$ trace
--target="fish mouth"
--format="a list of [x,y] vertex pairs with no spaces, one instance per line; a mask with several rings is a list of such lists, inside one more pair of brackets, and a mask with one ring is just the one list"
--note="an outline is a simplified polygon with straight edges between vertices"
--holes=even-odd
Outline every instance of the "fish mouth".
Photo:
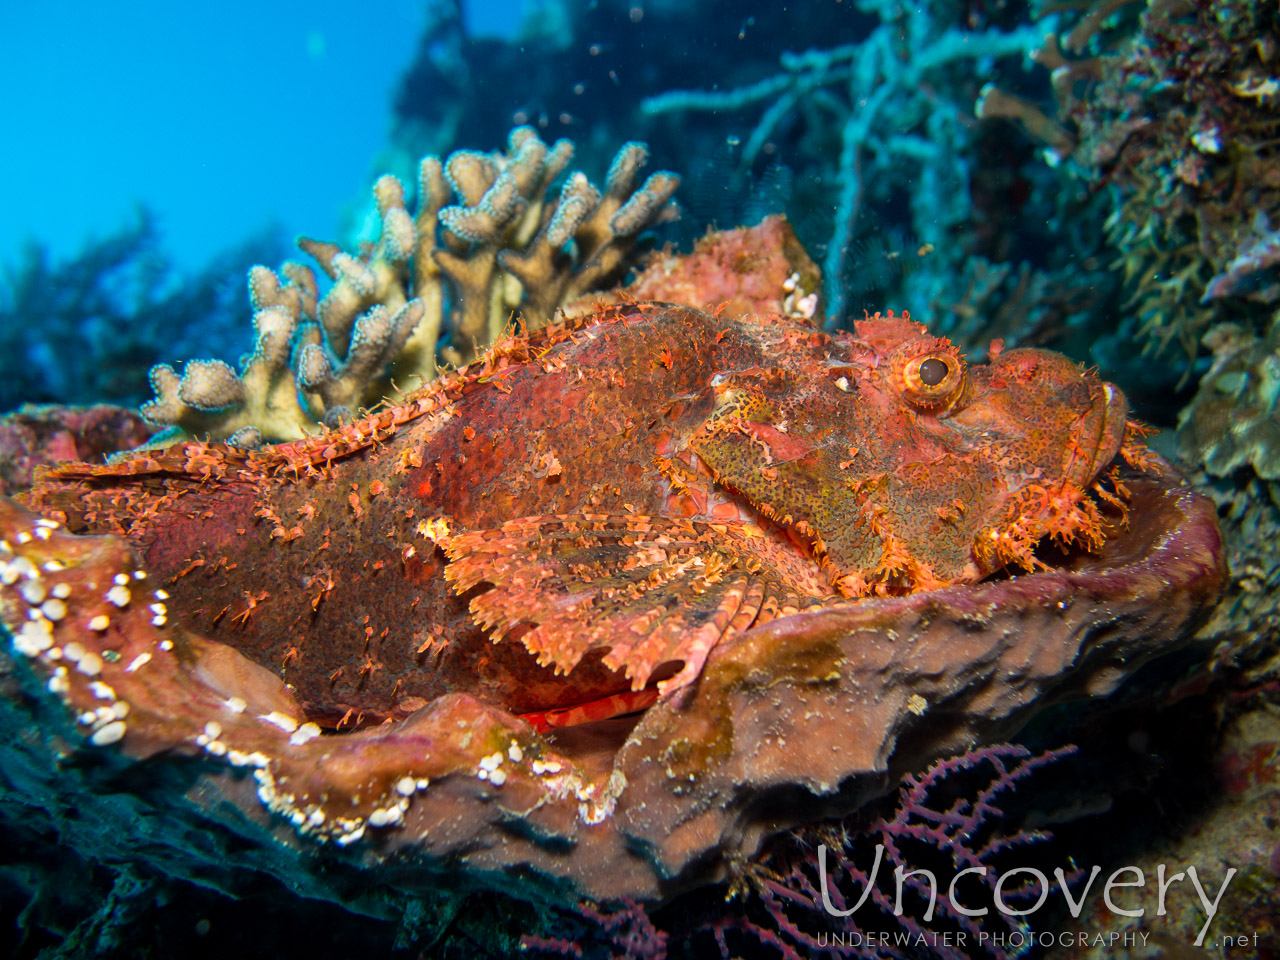
[[1128,419],[1128,404],[1122,392],[1109,383],[1102,382],[1091,388],[1091,402],[1089,408],[1071,426],[1062,468],[1063,488],[1087,489],[1118,454],[1125,438]]
[[1122,393],[1111,384],[1096,381],[1089,385],[1089,404],[1073,421],[1059,421],[1068,424],[1059,483],[1055,484],[1030,483],[1012,492],[1006,501],[1003,517],[978,533],[973,545],[976,570],[984,576],[1011,563],[1027,570],[1046,569],[1047,565],[1036,553],[1042,540],[1048,538],[1064,548],[1076,543],[1091,551],[1101,548],[1106,535],[1105,522],[1098,504],[1088,495],[1091,487],[1098,490],[1103,500],[1118,505],[1119,499],[1096,486],[1100,476],[1121,450],[1128,428],[1128,405]]

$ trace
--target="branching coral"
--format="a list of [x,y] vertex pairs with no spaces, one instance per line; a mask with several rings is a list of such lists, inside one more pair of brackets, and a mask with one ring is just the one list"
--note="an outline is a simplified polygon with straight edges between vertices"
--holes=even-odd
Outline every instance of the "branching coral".
[[1173,381],[1181,372],[1184,382],[1207,366],[1194,398],[1178,417],[1177,451],[1190,468],[1194,484],[1217,502],[1233,577],[1200,635],[1212,647],[1216,674],[1235,668],[1252,683],[1272,683],[1279,669],[1275,652],[1280,559],[1276,549],[1280,469],[1280,371],[1276,355],[1280,334],[1273,311],[1280,294],[1280,235],[1280,111],[1277,100],[1280,65],[1280,22],[1275,5],[1240,0],[1109,2],[1088,3],[1072,29],[1059,29],[1058,17],[1043,20],[1053,31],[1034,59],[1048,70],[1057,107],[1055,118],[1030,101],[992,90],[979,103],[979,115],[1011,117],[1044,143],[1065,184],[1074,176],[1113,204],[1105,233],[1131,294],[1113,331],[1093,341],[1094,356],[1115,367],[1137,356],[1134,341],[1142,335],[1148,348],[1178,343],[1167,363],[1132,366],[1125,387],[1132,399],[1134,380],[1169,375],[1149,407],[1158,416],[1172,414]]
[[1041,39],[1034,29],[966,31],[946,26],[949,18],[939,11],[871,0],[859,0],[858,7],[881,20],[864,41],[828,49],[782,54],[780,73],[750,85],[723,91],[673,91],[645,100],[641,108],[647,116],[763,108],[741,151],[740,167],[749,169],[794,111],[803,115],[810,131],[839,131],[830,151],[839,158],[829,180],[837,203],[823,268],[827,314],[835,322],[848,312],[847,282],[849,262],[855,249],[859,215],[870,195],[882,197],[897,187],[909,191],[915,234],[940,252],[938,270],[960,264],[965,252],[950,235],[969,215],[963,162],[970,136],[964,120],[972,100],[964,100],[966,88],[976,92],[978,72],[994,58],[1026,55]]
[[[75,821],[62,840],[67,849],[238,894],[265,876],[294,893],[388,916],[408,901],[438,903],[443,927],[469,889],[492,886],[531,902],[623,897],[652,900],[738,873],[769,834],[851,810],[938,755],[1000,737],[1058,698],[1107,695],[1128,672],[1177,643],[1222,577],[1212,509],[1168,478],[1132,478],[1127,526],[1114,516],[1099,553],[1065,556],[1058,569],[944,590],[798,610],[800,597],[761,578],[821,573],[820,563],[756,523],[746,526],[690,474],[677,485],[658,479],[654,453],[674,453],[670,420],[699,414],[695,377],[736,368],[730,389],[773,403],[753,387],[764,364],[812,363],[835,412],[873,409],[871,373],[890,364],[830,366],[833,341],[804,323],[772,316],[749,323],[772,347],[752,350],[741,321],[631,303],[501,341],[465,370],[439,378],[408,401],[313,438],[256,451],[194,441],[42,481],[28,501],[68,512],[36,516],[0,500],[0,721],[31,736],[0,738],[0,797],[38,808],[37,823]],[[780,220],[704,242],[685,264],[657,259],[643,282],[785,313],[815,301],[816,272]],[[617,648],[650,631],[631,663],[698,657],[699,682],[630,718],[596,712],[634,695],[587,658],[567,678],[537,665],[529,642],[491,644],[472,613],[566,624],[550,656],[594,654],[613,626],[570,619],[584,594],[556,604],[557,583],[587,587],[616,626]],[[930,507],[931,485],[917,472],[909,497],[874,513],[882,530],[897,511],[935,545],[934,518],[955,526],[961,517]],[[922,413],[838,447],[844,477],[868,470],[882,436],[901,444]],[[793,459],[808,433],[803,405],[789,404],[776,430],[757,419],[754,435]],[[431,541],[502,588],[479,608],[449,586],[449,568]],[[269,316],[302,314],[307,289],[260,274],[254,293]],[[859,352],[904,330],[900,321],[860,329]],[[680,357],[697,345],[732,352],[733,364]],[[610,933],[661,943],[638,918]],[[1001,444],[1000,462],[1032,476],[1016,445]],[[734,434],[705,432],[706,465]],[[63,526],[88,524],[130,535],[74,536]],[[386,715],[360,716],[376,689],[385,691]],[[650,448],[634,431],[649,422],[665,433]],[[767,481],[790,469],[780,458],[758,474]],[[871,562],[903,559],[887,540]],[[1025,355],[1045,382],[1049,357]],[[1057,463],[1063,444],[1034,440]],[[686,518],[715,509],[715,527]],[[611,329],[622,348],[601,356]],[[1011,402],[1021,424],[1034,404]],[[1121,424],[1113,393],[1097,388]],[[972,421],[991,440],[991,419]],[[864,505],[881,495],[861,484]]]
[[297,438],[353,416],[360,408],[374,406],[402,386],[435,379],[437,341],[443,328],[450,331],[450,343],[440,352],[453,365],[469,362],[518,314],[530,329],[544,325],[557,307],[614,280],[626,265],[640,233],[674,213],[669,201],[680,181],[673,173],[658,172],[638,182],[648,154],[643,144],[628,143],[617,153],[601,191],[580,172],[571,173],[555,197],[550,190],[572,158],[573,144],[563,139],[548,147],[529,126],[512,130],[507,153],[455,152],[444,161],[429,155],[419,165],[417,209],[410,215],[402,183],[392,176],[381,177],[373,187],[382,226],[378,240],[353,257],[335,244],[301,238],[298,245],[313,256],[333,285],[322,297],[314,271],[298,263],[286,263],[279,274],[259,265],[248,276],[254,311],[255,347],[238,374],[224,361],[190,360],[180,375],[166,364],[153,367],[150,380],[157,397],[142,409],[150,421],[179,428],[177,435],[227,438],[243,446]]

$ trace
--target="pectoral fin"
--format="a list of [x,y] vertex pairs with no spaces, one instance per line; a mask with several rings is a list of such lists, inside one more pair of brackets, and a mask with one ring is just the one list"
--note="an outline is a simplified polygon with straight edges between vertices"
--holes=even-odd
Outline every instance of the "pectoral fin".
[[637,516],[576,515],[519,518],[497,528],[435,537],[451,561],[444,573],[460,594],[488,583],[470,602],[473,617],[498,642],[520,625],[533,625],[517,636],[541,663],[567,674],[590,650],[607,650],[604,665],[624,672],[634,691],[644,688],[657,667],[682,660],[682,670],[658,685],[663,695],[696,680],[712,647],[756,624],[811,604],[824,589],[818,581],[796,582],[783,564],[771,563],[770,551],[777,548],[756,527]]

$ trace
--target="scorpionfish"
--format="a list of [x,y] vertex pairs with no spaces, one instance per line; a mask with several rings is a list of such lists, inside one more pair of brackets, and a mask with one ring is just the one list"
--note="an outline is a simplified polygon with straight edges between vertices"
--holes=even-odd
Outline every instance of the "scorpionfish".
[[478,361],[360,419],[307,439],[254,451],[194,441],[131,455],[110,465],[64,464],[33,489],[31,502],[82,532],[123,532],[165,584],[171,617],[271,668],[290,685],[312,720],[332,726],[407,715],[443,693],[462,688],[490,698],[544,728],[633,710],[695,682],[712,647],[773,618],[874,595],[897,595],[973,582],[1001,570],[1043,567],[1046,543],[1088,549],[1101,543],[1104,510],[1124,510],[1116,456],[1142,467],[1152,462],[1120,391],[1061,355],[1036,349],[992,349],[988,364],[970,364],[956,347],[903,315],[869,316],[850,332],[827,334],[799,320],[774,316],[721,317],[670,304],[624,303],[500,342]]

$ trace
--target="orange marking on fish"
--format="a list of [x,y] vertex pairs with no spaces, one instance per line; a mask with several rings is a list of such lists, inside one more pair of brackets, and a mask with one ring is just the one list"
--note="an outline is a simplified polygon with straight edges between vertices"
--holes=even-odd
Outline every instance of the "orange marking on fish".
[[529,723],[538,733],[546,733],[558,728],[573,726],[609,719],[646,709],[658,700],[659,692],[655,686],[637,691],[625,691],[607,697],[568,707],[522,714],[519,718]]

